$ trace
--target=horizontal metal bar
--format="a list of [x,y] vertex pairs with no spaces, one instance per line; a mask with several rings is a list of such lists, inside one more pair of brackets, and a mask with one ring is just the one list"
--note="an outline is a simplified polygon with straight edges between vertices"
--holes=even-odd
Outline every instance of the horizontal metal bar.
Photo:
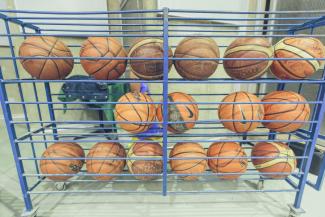
[[[20,157],[19,160],[38,160],[36,161],[45,160],[135,160],[154,161],[160,161],[162,160],[162,156],[158,157],[142,156],[137,156],[135,157]],[[233,156],[228,156],[198,157],[167,157],[168,160],[200,160],[219,159],[306,159],[309,157],[307,156],[239,156],[235,155]]]
[[40,28],[36,26],[31,23],[24,23],[24,22],[20,20],[15,18],[16,19],[11,19],[9,20],[7,15],[1,13],[1,9],[0,11],[0,19],[14,23],[19,25],[23,27],[24,27],[38,31]]
[[[126,105],[132,104],[137,105],[135,104],[140,104],[151,105],[149,104],[160,105],[164,103],[160,102],[113,102],[109,101],[103,102],[88,102],[84,101],[76,102],[36,102],[25,102],[19,101],[21,102],[13,101],[5,101],[6,104],[23,104],[28,105],[41,104],[66,105],[71,105],[69,104],[76,105],[82,105],[87,104],[85,105],[92,104],[100,105],[121,104],[128,104]],[[190,105],[194,104],[201,105],[223,105],[223,104],[227,105],[248,104],[248,105],[255,104],[270,104],[272,105],[277,104],[284,105],[291,104],[295,105],[302,104],[322,104],[322,101],[309,101],[303,102],[299,101],[295,102],[294,101],[284,102],[269,102],[271,101],[265,102],[225,102],[221,101],[219,102],[167,102],[167,104],[173,104],[171,105],[177,104],[181,104],[185,105],[189,104]]]
[[[297,82],[305,84],[318,84],[325,83],[325,80],[317,79],[292,80],[281,80],[273,78],[266,78],[255,80],[234,80],[230,78],[212,78],[205,80],[187,80],[179,78],[172,78],[167,82],[172,83],[195,83],[199,84],[206,83],[276,83],[274,84],[281,83],[291,83],[296,84]],[[128,79],[124,79],[122,78],[118,80],[46,80],[24,79],[14,79],[0,80],[3,84],[30,83],[62,83],[66,82],[87,83],[143,83],[161,83],[163,80],[148,80]]]
[[89,26],[93,27],[98,26],[108,26],[106,27],[115,26],[119,26],[117,27],[126,26],[163,26],[162,22],[161,24],[157,23],[153,24],[139,23],[132,23],[126,24],[120,23],[122,24],[98,23],[79,23],[81,22],[75,23],[70,23],[66,22],[62,23],[48,22],[25,22],[25,24],[33,24],[43,26],[41,25],[52,26]]
[[[181,142],[189,142],[193,143],[193,142],[197,143],[206,142],[254,142],[282,142],[286,143],[291,142],[298,142],[296,143],[303,142],[309,142],[312,140],[310,139],[259,139],[214,139],[208,140],[201,139],[197,140],[185,140],[187,139],[180,140],[168,140],[167,143],[172,144],[178,143]],[[127,140],[123,140],[119,139],[119,140],[108,139],[98,140],[99,139],[93,140],[89,139],[85,140],[71,140],[63,139],[59,141],[62,142],[70,142],[87,143],[91,143],[104,142],[102,141],[109,142],[130,143],[134,143],[135,141],[131,139]],[[56,140],[43,140],[23,141],[17,141],[17,140],[14,142],[22,144],[36,143],[43,144],[47,142],[48,143],[52,143],[59,142]],[[141,140],[141,142],[146,143],[150,143],[153,141],[147,140]]]
[[24,140],[28,138],[32,135],[38,135],[39,133],[40,132],[45,130],[51,127],[52,126],[54,125],[51,123],[47,125],[39,128],[30,132],[26,133],[27,134],[20,136],[22,137],[17,138],[17,140]]
[[267,190],[268,189],[258,190],[247,189],[243,190],[212,190],[208,191],[206,190],[202,191],[196,190],[198,191],[168,191],[168,194],[205,194],[225,193],[252,193],[256,192],[265,193],[270,192],[274,193],[291,192],[296,192],[300,190],[298,189],[287,189],[275,190],[271,189]]
[[53,17],[55,16],[50,17],[42,16],[37,17],[35,16],[31,17],[25,16],[17,16],[15,17],[7,16],[7,19],[10,20],[14,19],[23,20],[82,20],[93,21],[91,20],[97,21],[101,20],[105,21],[114,20],[155,20],[163,20],[163,18],[161,17],[146,17],[148,16],[140,17],[139,16],[133,17],[96,17],[92,16],[88,17],[80,16],[76,17],[64,16],[59,16]]
[[309,13],[315,15],[313,14],[318,13],[322,14],[325,13],[325,10],[309,10],[299,11],[295,10],[289,11],[291,10],[281,11],[232,11],[226,10],[228,11],[218,10],[202,10],[176,9],[169,9],[169,12],[190,13],[202,13],[221,14],[307,14]]
[[170,17],[169,20],[175,20],[179,21],[188,20],[192,21],[195,20],[208,20],[227,21],[309,21],[312,20],[321,18],[319,17],[286,17],[268,18],[245,18],[247,17],[241,18],[233,18],[215,17],[196,17],[192,16],[194,17]]
[[[274,38],[281,37],[293,37],[297,38],[310,37],[317,37],[315,38],[325,37],[325,34],[316,34],[318,35],[310,34],[295,35],[289,34],[280,34],[274,35],[276,34],[268,35],[239,35],[237,34],[227,35],[213,34],[215,35],[203,34],[191,34],[190,36],[193,37],[204,37],[223,38],[227,38],[231,37],[236,38],[240,38],[253,37],[251,38],[260,37]],[[11,34],[0,34],[0,37],[6,37],[10,36],[12,37],[16,37],[43,36],[65,37],[83,37],[81,38],[91,37],[95,35],[93,34],[72,34],[54,33],[50,34],[24,33],[26,34],[22,33],[16,34],[18,33],[15,33]],[[96,34],[96,37],[162,37],[162,34]],[[190,35],[174,34],[169,34],[169,37],[190,37],[188,36]]]

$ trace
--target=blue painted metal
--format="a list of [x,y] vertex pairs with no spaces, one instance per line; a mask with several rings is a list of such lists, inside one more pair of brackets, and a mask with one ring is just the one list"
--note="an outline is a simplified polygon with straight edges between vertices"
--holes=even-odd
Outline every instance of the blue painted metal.
[[[194,37],[201,37],[203,33],[205,37],[223,38],[234,37],[266,37],[270,38],[290,36],[299,37],[306,37],[306,35],[294,35],[298,31],[308,28],[312,29],[307,36],[324,37],[325,35],[314,34],[314,29],[325,24],[324,11],[291,11],[245,12],[202,10],[172,10],[165,8],[161,10],[101,11],[69,12],[47,11],[30,11],[0,10],[0,18],[6,22],[6,34],[1,34],[0,37],[7,37],[10,45],[11,56],[0,56],[0,60],[9,60],[13,61],[16,77],[12,79],[1,78],[1,104],[4,110],[7,127],[27,210],[33,209],[29,194],[84,193],[149,193],[166,195],[171,194],[228,193],[255,192],[296,192],[295,207],[299,209],[306,183],[319,189],[322,183],[325,167],[325,159],[322,165],[320,174],[315,184],[307,179],[312,157],[317,139],[325,139],[325,135],[319,135],[320,126],[324,111],[325,78],[313,79],[297,80],[279,80],[272,78],[253,80],[235,80],[224,78],[212,78],[200,81],[192,81],[176,78],[169,78],[168,61],[185,60],[199,60],[195,58],[168,58],[168,47],[175,48],[175,45],[169,45],[169,38],[187,37],[189,32]],[[38,36],[85,37],[89,36],[112,37],[157,37],[163,39],[164,54],[162,58],[102,57],[101,60],[163,60],[163,80],[144,80],[122,79],[101,82],[106,84],[120,83],[162,84],[163,89],[161,93],[150,93],[149,96],[159,96],[163,100],[146,104],[163,105],[163,120],[148,122],[132,122],[104,120],[84,120],[80,121],[68,120],[56,120],[55,111],[62,111],[58,106],[68,104],[84,106],[94,102],[56,102],[53,97],[59,94],[51,92],[51,84],[62,84],[66,80],[46,80],[20,79],[16,60],[29,59],[75,59],[78,65],[82,59],[97,59],[97,57],[90,58],[76,57],[17,57],[14,52],[13,45],[13,40],[31,36]],[[176,102],[168,102],[168,93],[171,85],[184,85],[211,85],[240,84],[260,84],[277,85],[277,90],[284,90],[287,84],[296,84],[299,92],[307,85],[312,85],[320,87],[315,100],[309,100],[308,104],[313,104],[315,108],[310,121],[291,121],[293,122],[310,124],[309,130],[301,129],[293,133],[263,132],[233,133],[222,133],[217,131],[223,128],[220,122],[229,122],[233,120],[200,120],[196,122],[196,127],[191,132],[180,135],[168,135],[167,128],[168,124],[187,123],[191,121],[182,121],[172,122],[168,121],[168,104],[180,104]],[[105,127],[105,124],[116,124],[118,123],[151,123],[155,125],[153,131],[141,134],[142,139],[154,137],[162,138],[163,152],[163,159],[139,157],[135,158],[99,158],[97,159],[158,160],[163,160],[163,171],[158,174],[138,174],[122,173],[113,175],[118,177],[147,176],[155,176],[159,179],[153,182],[161,184],[161,190],[153,191],[137,191],[93,190],[43,191],[38,188],[44,183],[54,182],[43,178],[37,167],[39,161],[44,159],[36,154],[42,144],[51,143],[58,141],[75,142],[74,137],[81,137],[78,143],[94,143],[100,141],[106,141],[126,143],[134,142],[127,133],[119,132],[119,127]],[[262,141],[299,142],[306,144],[304,154],[295,158],[306,162],[299,170],[283,181],[290,189],[271,189],[259,190],[251,189],[239,190],[235,189],[223,190],[174,191],[168,189],[169,183],[174,182],[177,177],[185,175],[171,173],[168,169],[168,160],[199,159],[197,158],[168,158],[168,152],[174,143],[181,142],[196,142],[209,143],[218,141],[223,142],[230,141],[241,142],[244,150],[250,150],[253,143]],[[183,17],[169,17],[169,13],[218,14],[279,14],[287,16],[279,18],[237,18]],[[20,90],[20,101],[14,101],[8,100],[6,89],[16,87],[22,88],[23,84],[32,84],[35,99],[25,99]],[[28,113],[24,109],[25,121],[12,120],[10,108],[13,104],[24,107],[37,107],[37,120],[28,120]],[[177,21],[207,20],[226,21],[287,21],[287,24],[256,24],[252,22],[248,24],[198,23],[171,23],[172,20]],[[239,180],[272,180],[259,176],[270,174],[278,175],[283,173],[261,173],[253,169],[248,169]],[[91,26],[98,27],[119,26],[142,27],[155,27],[155,29],[133,30],[90,30]],[[279,27],[280,29],[266,29],[271,35],[253,34],[260,31],[254,29],[229,31],[226,27]],[[109,24],[97,22],[85,24],[85,20],[95,21],[116,20],[136,20],[140,23]],[[325,60],[325,58],[244,58],[248,60]],[[205,105],[231,104],[226,102],[211,102],[199,101],[200,112],[216,109]],[[35,161],[36,173],[24,173],[24,163]],[[32,156],[20,156],[19,145],[30,146],[32,151]],[[17,137],[15,130],[16,125],[27,125],[28,132]],[[44,86],[46,101],[41,101],[36,88],[37,83]],[[19,25],[23,29],[22,33],[10,33],[9,22]],[[111,18],[94,16],[108,14],[136,14],[131,17],[122,17]],[[214,178],[225,174],[209,172],[191,175]],[[80,134],[78,130],[104,130],[113,130],[108,133],[96,133]],[[90,174],[83,170],[75,177],[100,176],[114,176],[109,174]],[[194,97],[215,96],[224,96],[229,93],[216,93],[202,94],[192,93]],[[47,106],[50,120],[43,119],[41,106]],[[68,110],[75,111],[89,110],[98,111],[98,108],[68,108]],[[26,177],[40,177],[35,183],[26,183]],[[226,58],[200,58],[200,60],[218,60],[221,65]],[[98,180],[90,180],[72,179],[68,182],[95,182]],[[295,17],[295,14],[311,13],[311,17]],[[52,158],[56,160],[81,159],[86,160],[90,158]],[[153,17],[145,16],[144,13],[159,13],[160,16]],[[119,139],[106,140],[105,136],[117,135]],[[190,27],[201,27],[200,35]],[[98,82],[94,80],[77,80],[73,82]],[[25,32],[25,27],[33,29],[35,33]],[[118,104],[115,102],[97,102],[97,104]],[[219,159],[224,157],[206,157],[201,159]],[[156,20],[155,24],[149,24],[144,21]],[[203,29],[217,26],[220,30]],[[243,60],[243,58],[227,58],[227,60]],[[74,130],[76,133],[65,133],[64,130]],[[205,133],[205,130],[216,130],[215,133]],[[129,182],[140,180],[118,180],[114,181]],[[69,47],[81,47],[77,44],[69,44]],[[30,126],[38,126],[37,130],[31,130]],[[255,93],[261,97],[268,93]],[[58,174],[62,176],[71,176],[71,174]],[[281,140],[280,135],[289,137]],[[235,35],[242,32],[251,34]],[[20,13],[15,18],[12,13]],[[249,123],[253,120],[241,120]],[[252,158],[248,157],[231,157],[233,158]],[[222,43],[221,48],[228,47]],[[256,122],[262,123],[267,121],[261,120]],[[73,29],[80,26],[84,29]],[[183,26],[187,29],[176,29]],[[207,181],[201,178],[198,182]],[[297,104],[295,101],[287,104]],[[230,103],[234,104],[248,104],[246,103]],[[49,26],[63,26],[53,28]],[[203,130],[198,133],[194,130]],[[141,140],[145,143],[151,141]],[[296,135],[298,139],[291,136]],[[267,104],[262,102],[257,104]],[[56,176],[52,174],[46,176]]]

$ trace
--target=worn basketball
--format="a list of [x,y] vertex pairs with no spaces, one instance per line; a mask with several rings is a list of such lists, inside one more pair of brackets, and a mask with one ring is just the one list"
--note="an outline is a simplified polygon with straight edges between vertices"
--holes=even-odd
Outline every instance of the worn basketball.
[[[262,175],[271,178],[281,179],[285,178],[296,169],[296,162],[295,155],[292,149],[287,145],[283,143],[279,142],[259,142],[253,147],[251,155],[252,155],[252,162],[257,170],[262,173],[267,173]],[[253,158],[255,157],[268,157],[266,158]],[[268,173],[277,173],[275,174],[266,174]]]
[[[163,40],[158,38],[145,38],[135,42],[131,47],[128,54],[129,58],[163,58],[164,51],[163,44]],[[161,79],[163,76],[163,60],[142,60],[130,59],[129,63],[133,73],[138,77],[142,79],[152,80],[155,79]],[[171,48],[168,48],[168,56],[172,58],[173,54]],[[169,59],[168,70],[170,70],[173,61]]]
[[[198,120],[199,112],[198,106],[192,96],[189,95],[181,92],[173,92],[168,95],[168,102],[172,102],[179,103],[181,104],[169,104],[168,107],[168,121],[171,122],[183,122],[185,123],[180,123],[168,124],[168,130],[173,133],[183,133],[188,130],[193,128],[195,125],[195,121],[197,121]],[[159,121],[163,121],[163,106],[160,104],[157,108],[157,118]],[[191,122],[186,123],[184,122],[189,121]],[[187,104],[182,104],[182,103],[186,103]],[[192,103],[194,104],[189,104]]]
[[[227,48],[224,55],[224,58],[273,58],[273,48],[271,43],[265,38],[238,38],[231,43]],[[235,79],[244,80],[250,80],[255,79],[260,77],[264,74],[271,64],[273,60],[224,60],[223,65],[226,72],[229,76]]]
[[[124,147],[120,143],[114,142],[99,142],[94,145],[89,151],[87,158],[89,158],[86,162],[87,172],[91,174],[100,174],[103,176],[92,176],[97,180],[111,180],[116,177],[111,174],[118,174],[122,172],[125,165],[125,159],[115,159],[117,158],[126,158],[126,153]],[[107,159],[102,159],[104,158],[109,158]],[[113,159],[108,159],[110,158],[115,158]]]
[[[69,48],[61,41],[57,37],[43,36],[34,36],[26,38],[19,48],[19,57],[33,57],[33,59],[19,59],[23,67],[33,78],[45,80],[60,80],[65,78],[72,71],[74,64],[73,58],[66,58],[68,57],[72,57],[72,54]],[[46,57],[52,57],[56,59],[45,59]],[[44,59],[37,59],[36,57],[40,57]],[[58,58],[62,56],[62,59]]]
[[[286,37],[278,42],[274,47],[275,58],[325,58],[325,50],[324,46],[321,41],[315,38],[309,37]],[[323,65],[324,61],[312,59],[307,60],[275,60],[271,66],[271,71],[277,78],[282,79],[303,79],[311,76]]]
[[[198,37],[187,37],[180,42],[177,46],[174,55],[175,58],[220,58],[219,48],[217,44],[214,40],[210,38]],[[191,80],[203,80],[208,78],[214,73],[217,68],[219,60],[175,60],[174,65],[177,71],[183,78]]]
[[121,58],[127,56],[126,52],[121,44],[117,39],[110,37],[88,37],[87,41],[84,41],[81,47],[80,53],[80,57],[84,58],[87,57],[96,58],[94,59],[81,59],[80,62],[84,70],[91,76],[96,79],[101,80],[113,80],[117,79],[125,72],[127,63],[127,59],[100,59],[103,58]]
[[[218,111],[218,115],[220,120],[228,120],[226,121],[222,121],[223,126],[229,130],[235,132],[242,133],[251,131],[255,129],[259,126],[260,122],[253,122],[256,121],[263,120],[264,114],[264,109],[262,104],[255,104],[257,103],[261,103],[261,100],[256,96],[247,92],[242,91],[238,92],[235,92],[228,95],[221,101],[230,104],[220,104]],[[238,103],[239,104],[234,104],[230,102]],[[243,104],[240,103],[243,102]]]
[[[147,131],[151,127],[152,123],[148,123],[154,121],[156,116],[156,109],[154,104],[147,104],[149,103],[153,103],[153,100],[146,94],[134,91],[127,93],[120,98],[117,103],[115,107],[115,117],[116,121],[120,122],[124,122],[128,121],[131,123],[117,123],[121,128],[131,133],[139,133]],[[146,123],[140,123],[145,121]],[[125,104],[118,104],[123,103]]]
[[[267,102],[267,104],[263,104],[265,112],[264,120],[279,121],[277,122],[263,122],[264,126],[274,131],[281,132],[292,132],[302,127],[305,123],[296,123],[292,121],[308,121],[310,114],[310,107],[305,98],[301,95],[292,91],[273,91],[265,96],[262,100],[263,102]],[[284,103],[282,104],[273,104],[275,103]],[[300,104],[294,102],[304,103]]]
[[[127,154],[127,158],[133,158],[127,160],[128,170],[133,174],[162,174],[163,163],[162,159],[163,153],[162,146],[157,142],[135,142],[130,148]],[[141,180],[151,180],[159,178],[159,176],[139,176],[135,175],[135,178]],[[138,157],[140,159],[134,159]]]
[[[185,180],[197,180],[199,176],[191,175],[189,174],[195,174],[204,173],[207,167],[207,160],[203,158],[207,158],[206,152],[202,146],[200,144],[192,142],[180,142],[175,145],[172,149],[169,155],[170,158],[191,158],[189,159],[170,159],[170,166],[173,172],[177,174],[188,174],[190,175],[179,176]],[[195,158],[197,159],[192,159]]]
[[[63,181],[67,180],[80,171],[84,163],[84,160],[78,159],[62,159],[65,158],[84,158],[84,152],[81,146],[76,143],[58,142],[51,145],[43,152],[42,157],[43,158],[40,162],[40,167],[41,173],[45,175],[48,174],[71,174],[71,176],[67,175],[61,176],[60,175],[56,176],[46,176],[50,179],[56,181]],[[53,159],[55,158],[61,158],[59,159]],[[50,158],[52,159],[45,159]]]
[[[218,178],[222,179],[231,180],[239,178],[242,174],[246,172],[247,168],[248,160],[244,151],[239,143],[233,142],[216,142],[212,143],[208,149],[207,154],[208,157],[220,157],[222,158],[208,159],[208,164],[210,169],[215,173],[222,173]],[[232,173],[228,176],[227,173]]]

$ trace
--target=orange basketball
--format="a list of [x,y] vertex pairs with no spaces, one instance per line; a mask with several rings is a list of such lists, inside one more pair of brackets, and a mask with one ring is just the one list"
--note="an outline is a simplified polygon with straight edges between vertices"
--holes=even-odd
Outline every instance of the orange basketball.
[[[295,155],[292,149],[287,145],[283,143],[279,142],[259,142],[253,147],[252,154],[252,161],[257,170],[262,173],[279,173],[277,174],[264,174],[262,175],[271,178],[279,178],[277,179],[285,178],[296,169],[296,162]],[[255,157],[269,157],[267,158],[253,158]]]
[[[94,159],[97,158],[125,158],[126,156],[125,150],[121,144],[116,142],[99,142],[92,147],[88,153],[87,158],[95,158],[86,160],[86,165],[88,173],[99,174],[118,174],[122,172],[125,165],[125,159]],[[115,176],[92,176],[97,180],[112,180]]]
[[[212,143],[208,149],[207,154],[208,157],[221,157],[223,158],[209,159],[208,164],[211,170],[215,173],[245,173],[247,169],[248,159],[242,158],[237,157],[247,157],[244,151],[241,147],[239,143],[233,142],[216,142]],[[233,174],[229,175],[223,175],[217,176],[221,179],[231,180],[239,178],[240,174]]]
[[72,57],[72,54],[69,48],[61,41],[57,37],[43,36],[33,36],[27,38],[21,45],[19,49],[19,56],[24,57],[55,57],[55,59],[19,59],[24,69],[34,78],[45,80],[60,80],[65,78],[72,71],[74,64],[74,59],[60,59],[57,57]]
[[85,71],[91,76],[99,80],[113,80],[117,79],[125,72],[127,63],[127,59],[98,59],[104,56],[104,58],[125,57],[127,56],[126,52],[120,42],[114,38],[108,37],[90,37],[85,41],[83,43],[80,52],[80,57],[99,57],[96,59],[81,59],[80,62]]
[[[325,50],[324,46],[321,41],[315,38],[309,37],[286,37],[278,42],[274,47],[275,58],[325,58]],[[271,66],[271,71],[277,78],[282,79],[303,79],[308,77],[315,73],[323,64],[324,61],[318,60],[275,60]]]
[[[259,126],[260,122],[254,122],[254,120],[263,120],[264,112],[263,105],[259,104],[253,104],[261,102],[259,98],[254,95],[243,91],[239,92],[235,92],[228,95],[221,102],[235,102],[239,103],[239,104],[220,104],[218,114],[220,120],[230,120],[232,121],[222,122],[224,127],[234,132],[244,133],[245,132],[251,131],[255,129]],[[246,104],[240,104],[241,102],[248,103]]]
[[[121,97],[115,107],[115,117],[116,121],[123,122],[125,121],[136,122],[136,123],[118,123],[121,128],[131,133],[139,133],[147,131],[151,127],[152,123],[137,123],[139,122],[151,122],[155,120],[156,114],[156,109],[154,104],[146,104],[153,102],[151,98],[147,95],[143,93],[137,92],[129,92]],[[119,103],[128,103],[126,104],[117,104]],[[142,104],[135,104],[137,103],[144,103]]]
[[84,158],[84,152],[80,145],[76,143],[58,142],[49,146],[42,154],[42,158],[52,158],[50,159],[42,159],[40,162],[40,167],[42,174],[71,174],[71,176],[46,176],[50,179],[56,181],[63,181],[67,180],[80,171],[83,165],[84,160],[76,159],[51,159],[54,158]]
[[[140,158],[144,158],[144,159],[128,159],[127,163],[129,170],[132,174],[162,174],[163,164],[162,158],[163,154],[162,146],[157,142],[135,142],[130,148],[127,154],[128,158],[134,158],[138,157]],[[159,176],[135,176],[136,179],[147,181],[145,180],[151,180],[159,178]],[[150,158],[155,158],[158,160],[149,160]],[[146,158],[148,158],[148,160],[145,159]]]
[[[291,121],[309,121],[310,109],[309,104],[308,104],[303,96],[299,94],[292,91],[273,91],[265,96],[262,100],[264,102],[269,102],[270,104],[263,104],[265,112],[264,120],[284,121],[282,122],[264,122],[263,125],[268,128],[274,131],[281,132],[292,132],[302,127],[305,123],[295,123]],[[292,102],[306,102],[305,104],[296,104]],[[272,104],[273,103],[284,103],[282,104]],[[289,102],[294,104],[285,104]]]
[[[197,105],[195,101],[190,95],[180,92],[173,92],[175,93],[170,93],[168,96],[168,102],[180,102],[180,104],[169,104],[168,107],[168,121],[171,122],[192,121],[188,123],[180,123],[168,124],[168,129],[170,132],[177,133],[183,133],[188,130],[193,128],[195,125],[195,121],[199,120],[198,119],[199,114],[199,110]],[[157,108],[157,118],[159,121],[163,121],[163,106],[160,104]],[[193,104],[181,104],[182,102],[189,103],[193,102]]]
[[201,145],[197,143],[187,142],[180,142],[175,145],[172,149],[169,155],[170,158],[198,158],[196,159],[171,159],[170,162],[170,166],[173,172],[177,173],[178,174],[190,174],[188,175],[180,176],[185,180],[197,180],[199,176],[189,175],[192,174],[204,173],[207,167],[207,162],[206,157],[206,153],[204,149]]
[[[184,39],[177,45],[174,56],[176,58],[220,58],[219,48],[217,44],[214,40],[210,38],[198,37],[189,37]],[[191,80],[201,80],[209,78],[213,74],[217,68],[219,60],[197,60],[175,60],[174,65],[177,71],[183,78]]]
[[[273,58],[273,48],[271,44],[267,39],[263,38],[238,38],[231,43],[225,51],[224,58]],[[224,60],[223,65],[225,70],[229,76],[235,79],[242,79],[249,80],[258,78],[262,76],[270,66],[272,62],[271,60]]]
[[[158,38],[145,38],[135,42],[131,47],[128,56],[132,58],[163,58],[164,49],[163,46],[163,40]],[[140,60],[130,59],[130,65],[133,73],[140,78],[149,80],[156,79],[161,79],[163,76],[163,60]],[[169,48],[168,52],[168,56],[172,58],[173,54],[171,48]],[[170,71],[172,64],[172,60],[169,60],[168,66]]]

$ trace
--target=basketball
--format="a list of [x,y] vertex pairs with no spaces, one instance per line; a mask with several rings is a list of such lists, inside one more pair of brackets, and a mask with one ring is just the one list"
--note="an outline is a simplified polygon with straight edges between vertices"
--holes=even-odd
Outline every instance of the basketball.
[[[194,104],[169,104],[168,107],[168,121],[171,122],[192,121],[188,123],[180,123],[168,124],[168,130],[173,133],[183,133],[188,130],[193,128],[195,125],[195,121],[199,120],[198,119],[199,114],[199,110],[197,105],[195,101],[190,95],[180,92],[173,92],[168,95],[168,102],[181,102],[190,103],[192,102]],[[160,103],[157,108],[157,118],[159,121],[163,121],[163,107]]]
[[[169,155],[170,158],[192,158],[190,159],[170,159],[170,166],[173,172],[177,174],[193,174],[204,173],[207,167],[207,160],[203,158],[207,157],[206,153],[204,149],[200,144],[192,142],[180,142],[175,145],[172,149]],[[197,180],[199,176],[189,175],[185,175],[183,176],[179,176],[185,180]],[[198,158],[196,159],[191,159],[193,158]]]
[[[270,42],[265,38],[238,38],[231,43],[225,51],[224,58],[273,58],[273,48]],[[273,60],[224,60],[223,63],[224,68],[227,74],[232,78],[240,80],[250,80],[255,79],[260,77],[264,74],[271,64]]]
[[[65,78],[72,70],[74,65],[74,61],[72,58],[68,59],[59,59],[59,57],[72,57],[72,54],[69,48],[61,41],[57,37],[43,36],[34,36],[26,38],[19,48],[19,57],[34,57],[34,59],[19,59],[23,67],[33,78],[45,80],[61,80]],[[36,57],[51,57],[56,59],[36,59]]]
[[[86,162],[87,172],[91,174],[118,174],[122,172],[125,165],[125,159],[94,159],[97,158],[125,158],[126,154],[124,148],[120,143],[114,142],[99,142],[92,147],[89,151],[87,158],[95,158],[93,159],[88,159]],[[92,176],[97,180],[112,180],[115,176]]]
[[[145,38],[135,42],[131,47],[129,51],[128,56],[132,58],[163,58],[163,54],[164,50],[163,45],[163,40],[156,38]],[[161,79],[163,76],[163,60],[140,60],[130,59],[129,62],[133,73],[138,77],[142,79],[150,80],[157,79]],[[168,56],[172,58],[173,54],[171,48],[169,48],[168,52]],[[169,60],[169,71],[172,65],[172,60]]]
[[127,59],[99,59],[102,57],[104,58],[125,57],[127,56],[126,52],[120,42],[114,38],[108,37],[88,37],[87,41],[84,41],[81,47],[80,53],[80,57],[86,57],[99,58],[97,59],[81,59],[80,62],[84,70],[92,77],[98,80],[113,80],[117,79],[125,72],[127,63]]
[[[286,37],[278,42],[274,47],[275,58],[325,58],[325,51],[324,46],[321,41],[315,38],[309,37]],[[303,79],[311,76],[320,68],[324,61],[318,60],[275,60],[271,66],[271,71],[277,78],[282,79]]]
[[[265,112],[264,120],[281,121],[279,122],[264,122],[263,125],[271,130],[279,132],[291,132],[295,131],[300,128],[305,124],[303,123],[296,123],[291,121],[308,121],[310,114],[310,107],[305,98],[301,95],[292,91],[273,91],[265,96],[262,100],[264,102],[269,102],[270,104],[263,104]],[[307,102],[304,104],[296,104],[293,102]],[[273,103],[285,103],[283,104],[272,104]],[[287,103],[294,103],[292,104],[285,104]]]
[[[147,95],[143,93],[138,92],[130,92],[122,96],[118,101],[115,107],[115,117],[116,121],[121,122],[128,121],[133,122],[137,122],[135,123],[118,123],[121,128],[131,133],[141,133],[147,131],[151,127],[152,123],[137,123],[139,122],[151,122],[155,120],[156,114],[156,109],[154,104],[146,104],[149,103],[153,103],[153,100]],[[128,103],[126,104],[118,104],[120,103]]]
[[216,142],[212,143],[208,149],[207,154],[208,157],[221,157],[223,158],[208,159],[208,164],[213,173],[238,173],[240,174],[222,175],[218,176],[218,178],[227,180],[231,180],[239,178],[242,174],[240,173],[245,173],[247,169],[248,162],[248,158],[238,158],[241,157],[246,157],[246,155],[239,143],[233,142]]
[[[76,143],[58,142],[51,145],[43,152],[42,157],[43,158],[40,162],[40,169],[42,174],[71,174],[71,176],[48,176],[46,177],[54,181],[63,181],[67,180],[80,171],[83,165],[84,160],[78,159],[52,159],[53,158],[84,158],[84,152],[80,145]],[[52,158],[50,159],[45,159],[47,158]]]
[[[194,37],[189,37],[184,39],[177,45],[174,56],[176,58],[220,58],[219,48],[217,44],[214,40],[210,38],[198,37],[192,38]],[[208,78],[214,73],[217,68],[219,60],[175,60],[174,65],[179,75],[186,79],[191,80],[203,80]]]
[[[162,172],[163,167],[163,163],[162,159],[163,153],[162,146],[157,142],[150,142],[152,143],[144,142],[135,142],[130,148],[127,154],[127,157],[130,158],[142,157],[143,158],[138,160],[136,159],[131,159],[127,160],[127,164],[130,172],[133,174],[161,174]],[[136,175],[135,178],[141,180],[148,181],[146,180],[151,180],[159,178],[159,176],[138,176]],[[146,160],[145,158],[151,159],[150,160]],[[151,160],[152,159],[153,159],[154,158],[158,160]]]
[[[220,104],[218,111],[218,115],[220,120],[230,120],[222,122],[223,126],[229,130],[235,132],[242,133],[252,131],[259,126],[260,122],[253,122],[256,121],[263,120],[264,114],[264,109],[262,104],[253,104],[256,103],[261,103],[260,99],[256,96],[247,92],[242,91],[240,92],[235,92],[228,95],[221,101],[230,103],[228,104]],[[231,104],[231,102],[239,103],[240,104]],[[248,103],[246,104],[241,104],[239,102]]]
[[[271,178],[279,179],[283,179],[285,178],[296,169],[296,162],[295,155],[292,149],[287,145],[283,143],[279,142],[259,142],[253,147],[252,154],[252,162],[257,170],[262,173],[280,173],[278,174],[263,174],[263,176]],[[267,158],[253,158],[255,157],[269,157]]]

